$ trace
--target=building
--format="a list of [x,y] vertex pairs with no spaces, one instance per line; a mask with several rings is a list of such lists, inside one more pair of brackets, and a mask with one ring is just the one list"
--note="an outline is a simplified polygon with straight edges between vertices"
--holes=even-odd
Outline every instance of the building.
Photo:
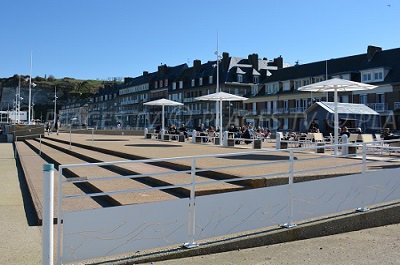
[[320,93],[300,92],[296,90],[302,86],[332,78],[339,78],[376,85],[380,87],[370,91],[359,91],[343,93],[339,93],[339,102],[346,103],[360,103],[368,106],[379,113],[381,117],[380,123],[381,127],[390,127],[397,130],[400,121],[398,113],[400,109],[400,48],[387,50],[373,46],[368,46],[367,53],[323,61],[283,68],[277,70],[263,80],[264,86],[260,89],[259,93],[246,102],[246,109],[254,115],[251,115],[257,125],[277,130],[301,130],[306,127],[305,111],[312,103],[320,101],[333,101],[333,95]]
[[[204,102],[195,100],[196,97],[216,92],[217,82],[220,90],[242,96],[257,94],[261,85],[260,81],[282,66],[283,62],[282,58],[278,58],[272,61],[265,59],[259,59],[257,54],[250,54],[248,58],[230,57],[228,53],[224,53],[219,58],[217,67],[217,60],[203,63],[199,60],[194,60],[192,67],[185,64],[174,66],[160,65],[157,71],[151,73],[144,71],[142,75],[134,78],[125,78],[123,85],[117,87],[101,89],[93,98],[88,108],[89,116],[88,124],[100,128],[112,127],[119,123],[125,128],[153,128],[161,124],[161,107],[153,106],[143,106],[143,103],[162,98],[166,98],[183,103],[184,107],[167,107],[166,126],[174,124],[178,126],[184,123],[189,127],[195,127],[201,124],[208,126],[215,125],[215,102]],[[233,123],[240,125],[245,122],[244,118],[247,113],[243,108],[243,102],[233,102],[224,104],[223,111],[223,124],[227,125]]]

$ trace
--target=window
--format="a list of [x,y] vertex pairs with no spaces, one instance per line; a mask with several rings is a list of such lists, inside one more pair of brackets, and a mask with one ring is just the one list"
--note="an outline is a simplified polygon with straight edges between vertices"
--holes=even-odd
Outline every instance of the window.
[[155,81],[154,86],[156,88],[158,88],[158,83],[159,82]]
[[182,89],[183,87],[183,81],[179,81],[179,88]]
[[294,84],[294,89],[297,89],[302,86],[301,83],[301,81],[300,80],[296,80]]
[[360,94],[360,104],[367,104],[368,103],[367,99],[367,95],[365,94]]
[[199,86],[202,86],[203,84],[203,78],[199,78]]
[[364,73],[362,76],[362,81],[365,82],[371,81],[372,77],[370,72],[368,73]]
[[253,82],[254,84],[258,84],[259,82],[259,76],[253,76]]
[[384,94],[382,93],[378,94],[376,94],[376,103],[384,103],[385,101]]
[[166,86],[168,86],[168,79],[165,79],[164,84]]
[[213,82],[213,76],[209,76],[209,84],[212,84]]
[[195,85],[195,79],[192,79],[191,82],[191,86],[194,87]]
[[176,82],[173,82],[172,85],[172,89],[175,90],[176,88]]
[[283,91],[290,91],[290,81],[286,81],[284,82],[283,83]]
[[242,74],[238,74],[237,77],[237,82],[242,83],[243,81],[243,75]]
[[161,80],[159,81],[160,85],[160,88],[164,87],[163,86],[163,80]]

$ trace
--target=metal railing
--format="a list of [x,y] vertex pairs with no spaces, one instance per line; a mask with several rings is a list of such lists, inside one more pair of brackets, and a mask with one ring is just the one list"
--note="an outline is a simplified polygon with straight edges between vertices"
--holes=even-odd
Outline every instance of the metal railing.
[[[162,201],[141,206],[131,205],[116,208],[133,207],[122,211],[125,213],[141,209],[145,212],[145,206],[160,215],[160,220],[164,220],[164,210],[173,211],[179,205],[186,205],[186,201],[181,204],[181,200],[186,200],[189,202],[186,214],[181,212],[165,218],[165,229],[157,228],[157,232],[168,230],[169,218],[179,218],[187,215],[187,234],[182,236],[188,239],[184,246],[189,247],[196,247],[198,238],[208,238],[209,234],[216,236],[226,233],[226,227],[232,222],[231,232],[245,231],[275,224],[289,228],[295,226],[295,221],[307,217],[317,217],[328,213],[332,214],[342,210],[350,210],[354,205],[361,209],[367,209],[366,199],[360,201],[349,198],[349,206],[342,206],[344,202],[341,193],[345,191],[349,183],[355,183],[362,186],[367,180],[368,165],[378,162],[368,159],[368,149],[373,148],[383,148],[387,151],[393,147],[387,146],[374,146],[364,143],[362,144],[342,144],[338,147],[358,147],[361,156],[359,160],[347,160],[346,158],[355,156],[351,154],[340,156],[322,155],[313,153],[320,147],[313,147],[291,148],[283,150],[263,150],[247,152],[204,155],[141,160],[129,161],[119,161],[88,164],[72,164],[59,166],[58,195],[58,245],[58,265],[64,261],[70,262],[81,257],[68,257],[69,253],[64,252],[71,248],[71,244],[79,244],[79,250],[92,247],[75,241],[77,238],[68,238],[67,244],[63,240],[67,236],[63,234],[64,229],[71,231],[69,213],[63,210],[63,201],[80,199],[88,197],[111,196],[119,194],[163,191],[180,188],[189,190],[189,197],[167,202],[174,207],[167,209]],[[247,209],[245,202],[232,200],[231,197],[235,197],[236,192],[223,193],[218,195],[197,196],[196,191],[200,188],[208,185],[227,184],[233,185],[245,181],[261,181],[278,178],[287,179],[287,184],[256,189],[249,193],[243,190],[239,198],[246,195],[251,202],[248,207],[256,207],[257,211],[265,212],[265,209],[258,209],[259,199],[264,198],[264,204],[272,207],[269,211],[275,213],[270,221],[261,220],[243,223],[249,216],[247,212],[241,209]],[[134,180],[140,178],[156,177],[161,179],[176,174],[182,176],[182,182],[156,187],[148,187],[133,189],[124,189],[102,192],[97,192],[89,194],[64,194],[63,185],[75,183],[89,182],[93,184],[99,181],[109,181],[121,179],[130,179]],[[94,167],[117,166],[142,163],[151,164],[160,162],[165,163],[177,163],[187,165],[182,169],[168,170],[160,173],[158,170],[141,174],[124,176],[84,177],[65,180],[62,175],[68,169]],[[311,188],[311,185],[323,185],[320,183],[328,183],[324,186],[331,194],[325,196],[330,196],[329,203],[334,204],[337,196],[337,204],[332,212],[325,210],[323,206],[319,211],[315,210],[315,214],[307,215],[307,210],[302,211],[300,215],[295,215],[299,207],[298,203],[301,198],[297,198],[299,192],[298,187],[318,191],[318,188]],[[204,217],[211,218],[212,214],[200,214],[207,212],[211,206],[206,208],[207,202],[214,206],[225,201],[229,204],[225,207],[230,208],[235,205],[239,205],[237,210],[227,215],[222,215],[220,220],[210,219],[208,225],[204,223]],[[240,177],[233,176],[225,179],[209,179],[198,182],[197,177],[206,172],[223,172],[237,170],[246,173]],[[336,174],[341,170],[344,177],[328,178],[321,177],[321,182],[307,181],[295,184],[295,178],[311,176],[310,181],[314,178],[316,173],[321,172],[325,175]],[[237,159],[238,155],[244,160],[248,156],[247,161],[242,163],[228,164],[220,163],[207,166],[208,162],[218,159]],[[388,200],[395,196],[399,199],[399,185],[392,183],[389,185],[397,185],[395,190],[387,190],[381,187],[384,191],[384,201]],[[137,228],[133,227],[128,231],[134,231],[147,223],[141,224],[139,219],[146,218],[146,214],[142,213],[134,218],[129,218],[129,222],[139,222]],[[223,220],[227,222],[221,228],[212,231],[207,229],[211,224],[216,225]],[[373,180],[387,182],[380,172],[373,170],[372,174],[378,174],[379,178],[368,176]],[[274,160],[255,159],[260,156],[274,156],[283,158]],[[111,217],[113,222],[119,218],[117,213]],[[333,182],[338,183],[343,180],[343,184],[336,186],[329,183]],[[180,229],[173,228],[174,234],[180,234]],[[178,242],[166,240],[168,244],[180,243],[178,238]],[[101,236],[90,235],[90,237],[100,240]],[[273,208],[274,202],[281,204],[278,208]],[[102,227],[109,220],[101,219]],[[225,213],[228,209],[222,208],[215,208]],[[99,218],[89,219],[86,223],[93,219],[93,226]],[[361,174],[362,182],[358,183],[359,178],[357,174]],[[388,178],[398,182],[397,178],[391,178],[390,172]],[[68,233],[82,236],[86,233]],[[324,147],[333,149],[334,145],[327,145]],[[111,240],[111,234],[107,234],[107,240]],[[78,248],[72,248],[77,256]],[[106,255],[116,254],[110,250]],[[379,204],[382,201],[368,200]],[[260,223],[261,225],[253,226],[253,222]],[[75,215],[84,214],[85,211],[81,211]],[[151,223],[158,223],[158,220],[151,220]],[[236,219],[225,220],[229,216]],[[133,242],[141,242],[132,237]],[[104,254],[106,250],[97,250]],[[349,169],[354,175],[349,176]],[[155,246],[159,246],[159,242],[155,242]],[[284,221],[284,223],[274,223],[279,221]],[[240,227],[233,224],[240,223]],[[64,244],[68,245],[63,250]],[[255,170],[259,167],[263,170]],[[269,197],[263,197],[266,193]],[[369,193],[365,192],[367,198]],[[393,151],[400,151],[393,148]],[[244,212],[239,214],[239,210]],[[113,226],[108,228],[112,230]]]

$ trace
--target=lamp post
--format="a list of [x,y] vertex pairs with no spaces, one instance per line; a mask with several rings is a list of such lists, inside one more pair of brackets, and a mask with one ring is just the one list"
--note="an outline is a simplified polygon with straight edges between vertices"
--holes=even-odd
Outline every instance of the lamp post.
[[70,144],[69,148],[71,151],[72,145],[72,135],[71,137],[72,133],[72,126],[73,122],[77,120],[77,118],[75,117],[71,119],[70,126],[70,135],[69,139],[70,137],[69,141],[70,139]]
[[55,85],[54,96],[54,127],[56,124],[56,113],[57,101],[57,97],[58,99],[56,92],[56,87]]
[[31,123],[31,96],[32,80],[32,53],[31,51],[30,62],[30,68],[29,85],[29,89],[28,106],[28,125],[32,124]]

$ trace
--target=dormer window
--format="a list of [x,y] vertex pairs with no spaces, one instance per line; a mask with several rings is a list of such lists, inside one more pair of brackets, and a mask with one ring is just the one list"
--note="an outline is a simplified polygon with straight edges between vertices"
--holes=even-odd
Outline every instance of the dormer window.
[[237,74],[237,82],[242,83],[243,81],[243,75],[241,74]]
[[361,81],[366,83],[379,82],[384,81],[385,76],[384,69],[382,68],[378,69],[373,69],[365,71],[361,71],[361,76],[362,80]]
[[372,80],[372,76],[371,73],[365,73],[361,76],[363,77],[362,80],[364,82],[368,82]]

